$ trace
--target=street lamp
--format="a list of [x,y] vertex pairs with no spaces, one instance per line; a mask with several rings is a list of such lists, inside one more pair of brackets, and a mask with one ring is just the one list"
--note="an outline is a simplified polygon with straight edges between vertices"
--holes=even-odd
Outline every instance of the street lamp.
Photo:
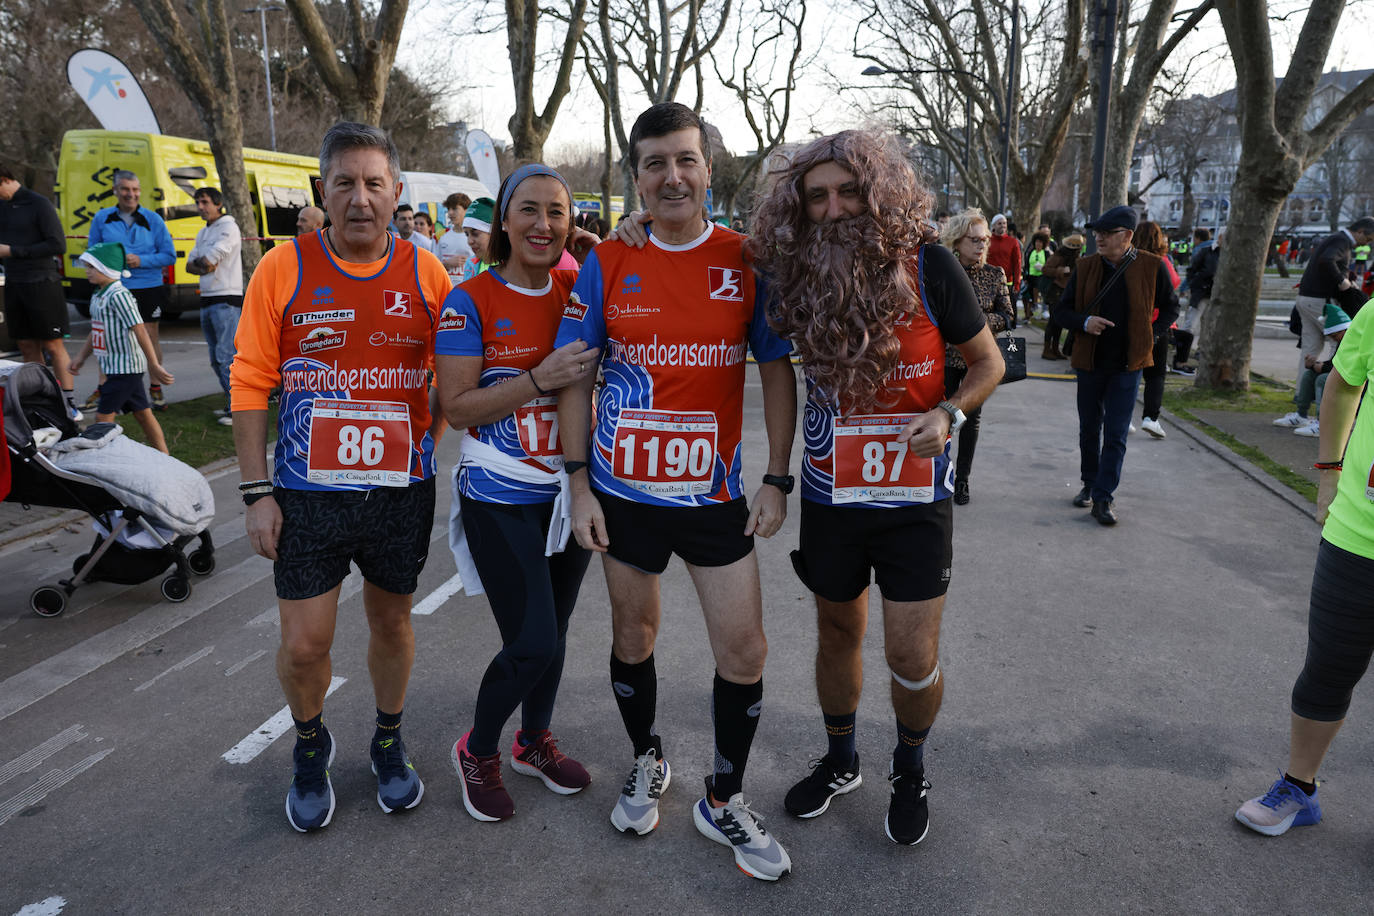
[[261,25],[263,48],[262,54],[266,81],[266,98],[269,123],[269,130],[271,149],[276,152],[277,147],[275,131],[273,100],[270,72],[266,16],[268,12],[284,12],[285,6],[269,3],[255,7],[242,9],[242,13],[259,13]]
[[[1000,96],[983,76],[968,70],[938,67],[926,68],[890,68],[872,64],[862,71],[863,76],[944,74],[963,75],[981,84],[991,98],[1000,103],[999,109],[999,129],[1002,142],[1002,154],[1000,166],[999,197],[999,212],[1006,212],[1008,192],[1007,188],[1010,153],[1010,114],[1014,84],[1019,30],[1014,25],[1011,58],[1013,63],[1009,70],[1007,90],[1005,96]],[[966,122],[964,166],[967,170],[971,137],[971,115]],[[1019,14],[1013,22],[1019,23]]]

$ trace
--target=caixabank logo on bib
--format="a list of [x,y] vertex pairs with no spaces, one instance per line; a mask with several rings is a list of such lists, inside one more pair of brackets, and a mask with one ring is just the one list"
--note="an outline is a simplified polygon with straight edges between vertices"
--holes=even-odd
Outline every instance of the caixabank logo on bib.
[[299,349],[302,355],[341,347],[346,344],[346,331],[337,331],[328,327],[320,327],[312,330],[300,343]]

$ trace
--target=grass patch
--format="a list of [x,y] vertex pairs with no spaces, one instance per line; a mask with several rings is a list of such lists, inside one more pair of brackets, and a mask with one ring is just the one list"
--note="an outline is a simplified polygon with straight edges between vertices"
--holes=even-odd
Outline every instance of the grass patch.
[[[224,406],[224,396],[219,393],[191,400],[169,403],[165,410],[153,412],[162,429],[171,454],[192,467],[200,468],[215,461],[235,456],[232,427],[219,425],[213,411]],[[142,429],[130,414],[116,417],[125,433],[136,441],[146,443]],[[275,429],[277,404],[269,404],[269,431]]]
[[1271,459],[1260,450],[1241,441],[1233,436],[1201,419],[1186,409],[1174,407],[1173,412],[1182,418],[1186,419],[1207,435],[1258,467],[1315,505],[1317,498],[1317,484],[1311,481],[1287,467]]
[[1293,387],[1264,376],[1251,374],[1251,387],[1246,391],[1221,391],[1197,388],[1191,379],[1170,375],[1166,380],[1164,399],[1165,405],[1175,412],[1194,409],[1284,414],[1293,409]]

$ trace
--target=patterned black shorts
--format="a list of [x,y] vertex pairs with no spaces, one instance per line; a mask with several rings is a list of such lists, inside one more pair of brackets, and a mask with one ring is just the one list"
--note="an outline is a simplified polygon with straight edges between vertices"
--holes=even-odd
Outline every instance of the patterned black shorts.
[[273,570],[277,595],[283,600],[301,600],[324,594],[340,583],[348,574],[350,562],[355,563],[366,581],[394,594],[413,594],[427,557],[435,508],[435,479],[430,478],[404,488],[380,487],[364,491],[323,491],[276,488],[274,495],[284,516]]

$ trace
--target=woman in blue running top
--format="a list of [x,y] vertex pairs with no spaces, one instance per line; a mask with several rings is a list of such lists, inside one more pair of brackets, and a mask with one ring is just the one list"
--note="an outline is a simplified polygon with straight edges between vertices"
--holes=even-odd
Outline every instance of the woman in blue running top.
[[1290,745],[1287,767],[1265,793],[1244,803],[1234,815],[1243,825],[1268,836],[1281,835],[1291,827],[1319,824],[1322,814],[1317,792],[1317,772],[1348,711],[1354,687],[1362,679],[1374,654],[1374,522],[1374,408],[1360,394],[1374,377],[1374,302],[1357,312],[1336,354],[1321,406],[1317,469],[1320,473],[1317,519],[1323,525],[1310,596],[1306,658],[1291,694]]
[[518,706],[522,722],[510,751],[515,771],[539,778],[556,794],[574,794],[590,783],[586,769],[560,751],[549,729],[563,665],[566,631],[590,554],[567,538],[566,470],[557,431],[557,391],[596,368],[598,351],[576,342],[555,350],[553,344],[577,271],[555,269],[570,231],[582,242],[596,240],[573,226],[572,197],[560,174],[542,165],[526,165],[507,177],[500,190],[487,252],[492,268],[455,288],[444,302],[436,335],[436,372],[442,409],[450,425],[465,430],[460,461],[454,472],[450,541],[467,594],[487,594],[503,643],[488,667],[479,688],[471,730],[459,739],[451,751],[468,812],[480,821],[500,821],[514,814],[514,805],[502,782],[499,747],[503,726]]

